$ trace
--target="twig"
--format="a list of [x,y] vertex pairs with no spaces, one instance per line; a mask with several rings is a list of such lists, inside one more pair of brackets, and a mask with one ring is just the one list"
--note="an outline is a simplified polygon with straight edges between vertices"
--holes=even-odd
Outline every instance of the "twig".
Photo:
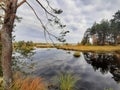
[[55,38],[57,38],[57,37],[48,31],[43,23],[40,18],[37,14],[33,7],[26,1],[27,5],[31,8],[37,18],[40,22],[43,28],[47,33]]
[[47,3],[49,7],[53,10],[55,9],[51,7],[48,0],[46,0]]
[[39,0],[36,0],[38,3],[45,11],[46,12],[50,15],[57,18],[57,16],[56,16],[51,13],[41,4]]
[[21,1],[17,6],[17,9],[19,7],[27,1],[25,0]]
[[45,28],[43,23],[42,22],[40,18],[37,14],[33,7],[26,1],[27,5],[31,8],[37,18],[40,22],[43,28]]

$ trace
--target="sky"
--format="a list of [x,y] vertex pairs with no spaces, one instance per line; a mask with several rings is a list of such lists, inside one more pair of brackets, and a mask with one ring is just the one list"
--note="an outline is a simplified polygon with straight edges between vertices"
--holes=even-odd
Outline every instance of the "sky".
[[[51,6],[56,9],[62,9],[63,11],[63,13],[59,15],[58,16],[63,24],[68,25],[63,29],[71,31],[70,32],[66,37],[65,37],[68,43],[77,43],[81,41],[85,32],[87,28],[91,27],[95,21],[99,23],[102,19],[106,19],[110,20],[116,11],[117,12],[120,8],[120,0],[49,0]],[[22,6],[18,8],[17,15],[22,18],[21,22],[19,23],[16,22],[16,26],[17,25],[14,30],[16,32],[12,33],[16,36],[15,39],[17,41],[21,41],[21,40],[37,42],[46,42],[43,28],[42,28],[40,23],[29,6],[27,4],[23,4]],[[41,7],[37,4],[35,0],[27,0],[35,10],[43,22],[44,23],[46,24],[46,15]],[[48,30],[55,35],[57,35],[60,33],[60,29],[56,27],[50,27]],[[49,10],[50,10],[47,5],[46,0],[38,0]],[[47,35],[47,39],[50,43],[50,41]],[[54,42],[58,42],[57,41],[53,39]]]

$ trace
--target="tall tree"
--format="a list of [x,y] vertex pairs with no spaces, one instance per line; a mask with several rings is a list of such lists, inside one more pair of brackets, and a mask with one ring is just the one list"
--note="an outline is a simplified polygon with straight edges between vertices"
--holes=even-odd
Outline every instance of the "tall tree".
[[11,67],[12,63],[11,61],[12,55],[12,32],[15,18],[16,14],[17,6],[17,0],[6,0],[4,4],[5,4],[5,11],[4,20],[1,31],[1,35],[2,49],[2,57],[1,55],[2,65],[3,74],[4,84],[5,90],[8,90],[10,86],[10,85],[12,82],[12,65]]
[[[100,45],[105,45],[105,41],[106,41],[109,34],[110,29],[110,25],[109,21],[105,20],[103,20],[99,23],[94,23],[92,27],[90,29],[89,27],[89,32],[90,36],[94,35],[93,36],[95,35],[98,40],[97,39],[97,44]],[[89,38],[88,37],[88,39],[89,39]]]
[[91,35],[91,29],[89,27],[84,34],[83,38],[81,42],[82,45],[85,45],[90,43],[89,39]]
[[111,32],[113,35],[114,40],[114,44],[117,44],[118,40],[117,42],[117,37],[120,36],[120,10],[119,10],[113,15],[113,19],[111,19]]
[[101,45],[105,45],[105,41],[108,41],[106,39],[110,29],[110,25],[108,21],[106,20],[102,20],[99,26],[101,32],[100,35],[101,41]]
[[[2,62],[3,78],[4,82],[4,88],[5,90],[9,90],[10,84],[11,84],[13,80],[12,75],[12,59],[11,61],[12,55],[12,33],[15,20],[16,16],[16,13],[19,7],[25,3],[29,6],[36,16],[37,18],[40,22],[42,27],[43,27],[45,36],[46,36],[46,32],[48,34],[50,39],[51,39],[50,35],[51,36],[62,42],[64,42],[65,41],[63,37],[64,37],[67,32],[68,34],[68,31],[64,31],[64,29],[61,33],[61,36],[58,37],[53,34],[49,32],[45,25],[37,14],[33,7],[30,4],[27,0],[21,0],[23,1],[15,0],[0,0],[0,9],[4,11],[2,15],[0,17],[2,21],[1,35],[2,49],[2,54],[1,58]],[[48,21],[48,22],[52,23],[53,21],[55,25],[56,23],[60,28],[64,28],[66,26],[64,25],[60,22],[60,19],[55,15],[57,14],[61,14],[62,12],[63,11],[59,9],[57,10],[51,7],[48,0],[46,0],[46,4],[47,3],[49,8],[54,12],[52,13],[48,11],[50,10],[47,10],[41,2],[42,1],[36,0],[35,0],[39,5],[45,12],[47,17],[46,17]],[[50,17],[52,18],[48,18],[48,14]]]

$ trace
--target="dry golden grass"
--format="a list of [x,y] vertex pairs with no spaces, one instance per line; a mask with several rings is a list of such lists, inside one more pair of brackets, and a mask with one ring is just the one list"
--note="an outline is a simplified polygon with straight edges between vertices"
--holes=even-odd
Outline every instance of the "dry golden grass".
[[46,87],[45,83],[44,83],[42,78],[38,77],[34,78],[30,77],[25,78],[21,77],[22,76],[18,74],[14,76],[16,77],[15,78],[13,83],[11,87],[10,86],[10,90],[47,90]]
[[58,47],[58,49],[70,50],[81,51],[103,51],[101,52],[105,51],[109,51],[107,52],[112,51],[120,51],[120,46],[85,46],[71,45],[66,45]]
[[46,90],[46,87],[42,80],[43,79],[38,77],[36,78],[31,78],[29,77],[25,79],[20,79],[16,80],[11,88],[11,90]]
[[51,45],[47,44],[49,45],[37,45],[34,47],[41,48],[55,48],[53,47],[55,46]]

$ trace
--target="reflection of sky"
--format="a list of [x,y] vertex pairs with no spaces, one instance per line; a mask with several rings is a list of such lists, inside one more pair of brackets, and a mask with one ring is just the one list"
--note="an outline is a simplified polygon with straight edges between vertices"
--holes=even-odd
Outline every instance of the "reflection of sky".
[[[53,49],[37,49],[35,55],[32,57],[33,59],[32,63],[35,63],[35,67],[34,65],[32,69],[31,69],[34,75],[42,76],[46,78],[47,79],[53,79],[53,77],[61,71],[70,72],[71,72],[78,76],[77,77],[81,78],[79,82],[78,83],[78,87],[80,88],[85,87],[89,89],[87,90],[104,90],[104,88],[113,88],[113,90],[120,90],[120,88],[117,84],[112,77],[112,76],[109,72],[103,75],[100,71],[101,70],[94,71],[93,67],[85,61],[83,56],[81,52],[81,57],[77,58],[74,58],[73,55],[74,52],[72,50],[70,54],[66,51]],[[30,70],[25,68],[28,68],[25,66],[24,70],[28,71]],[[27,65],[29,66],[28,63]],[[82,90],[84,90],[83,88]]]
[[[120,0],[49,0],[51,5],[54,7],[61,8],[64,12],[60,15],[59,16],[62,20],[67,26],[67,28],[66,29],[71,31],[71,33],[66,37],[68,42],[76,42],[81,41],[83,34],[87,28],[91,26],[95,21],[99,22],[102,19],[108,19],[112,18],[112,16],[120,7]],[[37,41],[42,42],[40,41],[45,41],[43,35],[41,26],[39,22],[36,18],[32,11],[31,12],[30,8],[25,4],[19,8],[17,14],[19,15],[17,16],[23,17],[22,22],[18,24],[17,25],[16,29],[17,31],[15,32],[16,36],[16,40],[30,40]],[[28,0],[33,7],[34,7],[38,14],[41,18],[44,22],[45,20],[44,13],[41,9],[38,4],[34,3],[36,2],[32,0]],[[45,0],[39,0],[41,1],[46,5],[44,1]],[[58,32],[57,30],[56,32]],[[55,32],[54,34],[56,34]]]

